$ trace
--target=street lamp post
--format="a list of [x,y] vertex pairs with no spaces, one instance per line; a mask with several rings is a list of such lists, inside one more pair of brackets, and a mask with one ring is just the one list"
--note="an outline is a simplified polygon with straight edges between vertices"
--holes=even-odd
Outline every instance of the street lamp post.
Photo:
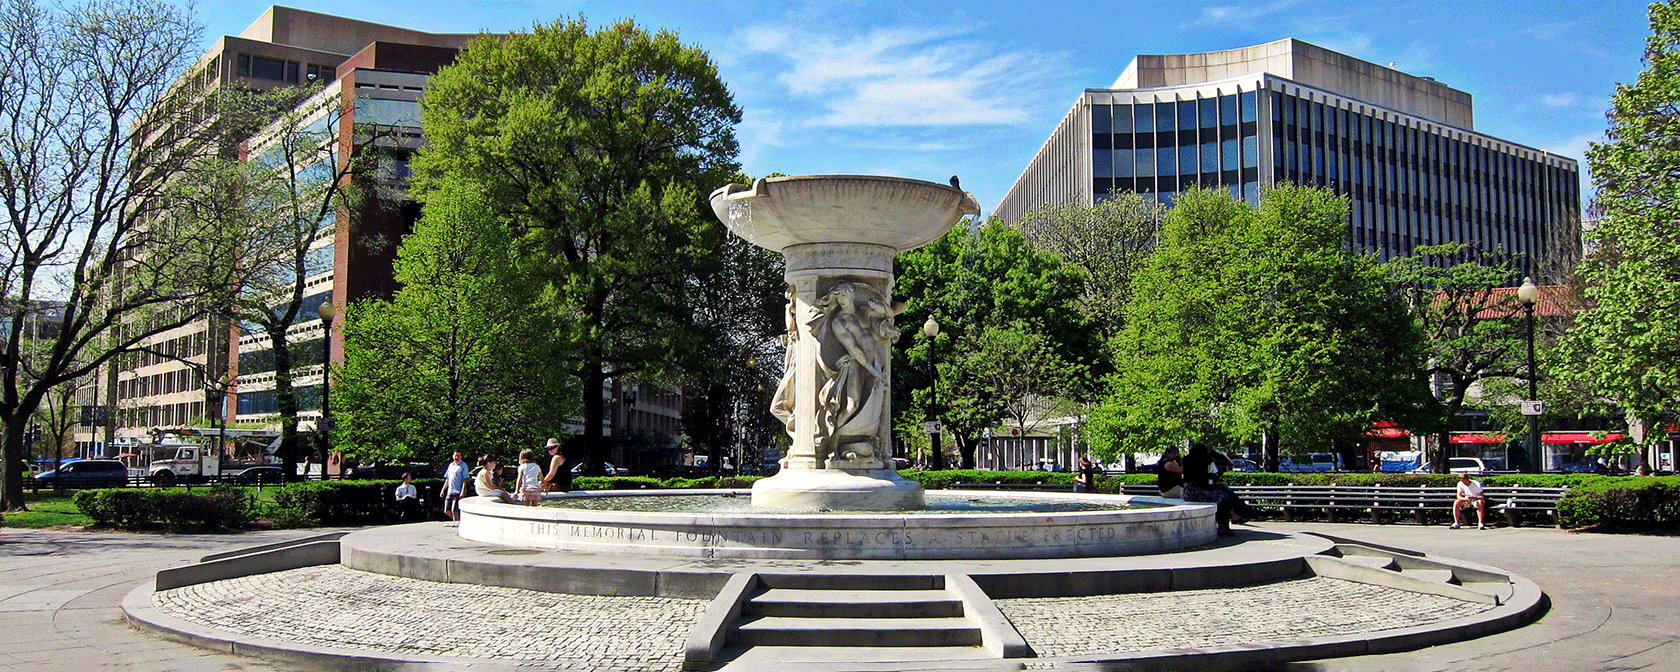
[[318,428],[321,436],[321,466],[322,480],[327,479],[327,466],[329,462],[330,442],[330,435],[333,429],[333,420],[330,414],[330,382],[329,382],[332,323],[336,313],[336,307],[328,300],[318,306],[318,313],[322,321],[323,329],[322,362],[322,398],[321,417]]
[[932,455],[932,468],[936,471],[944,471],[945,461],[940,439],[940,428],[936,415],[937,385],[937,374],[934,358],[934,349],[940,326],[931,313],[923,326],[923,332],[928,338],[928,356],[929,398],[927,410],[928,426]]
[[[1535,329],[1534,312],[1538,297],[1538,288],[1530,277],[1526,277],[1517,292],[1518,301],[1523,304],[1526,315],[1527,333],[1528,398],[1530,402],[1538,401],[1535,347]],[[1543,471],[1542,463],[1541,436],[1539,425],[1539,414],[1533,409],[1524,409],[1528,414],[1530,439],[1529,443],[1531,463],[1536,474]]]

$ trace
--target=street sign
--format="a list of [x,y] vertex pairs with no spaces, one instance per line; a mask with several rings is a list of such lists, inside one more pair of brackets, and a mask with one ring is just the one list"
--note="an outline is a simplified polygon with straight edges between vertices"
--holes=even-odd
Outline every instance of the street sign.
[[1521,414],[1527,416],[1536,416],[1543,415],[1544,411],[1544,401],[1523,400],[1519,402],[1521,410]]
[[932,434],[940,433],[942,428],[941,422],[937,421],[928,421],[926,424],[926,432]]

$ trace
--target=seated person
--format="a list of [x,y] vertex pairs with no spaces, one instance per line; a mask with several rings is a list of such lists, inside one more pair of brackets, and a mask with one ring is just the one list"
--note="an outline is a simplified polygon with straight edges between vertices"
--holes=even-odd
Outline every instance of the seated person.
[[1179,448],[1170,446],[1163,454],[1156,466],[1158,477],[1157,487],[1162,497],[1174,499],[1183,499],[1183,473],[1182,460]]
[[1453,509],[1454,522],[1449,529],[1460,529],[1462,521],[1462,510],[1468,506],[1473,506],[1477,509],[1478,529],[1485,529],[1486,501],[1482,482],[1470,479],[1468,474],[1460,473],[1458,487]]
[[485,497],[495,497],[506,503],[515,504],[520,503],[518,499],[511,496],[506,491],[502,489],[495,476],[499,473],[499,461],[493,457],[488,457],[483,460],[484,465],[474,482],[475,491],[478,496]]

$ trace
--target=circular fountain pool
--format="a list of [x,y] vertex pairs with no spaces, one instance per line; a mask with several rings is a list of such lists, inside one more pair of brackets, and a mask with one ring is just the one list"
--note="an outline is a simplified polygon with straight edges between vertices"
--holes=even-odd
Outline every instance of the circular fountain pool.
[[1158,498],[1066,493],[929,492],[927,510],[908,512],[779,512],[749,507],[749,492],[744,490],[579,492],[547,496],[543,506],[510,505],[483,498],[467,498],[461,504],[460,536],[470,540],[520,547],[605,553],[691,557],[886,560],[1100,557],[1168,552],[1203,545],[1215,539],[1214,506]]

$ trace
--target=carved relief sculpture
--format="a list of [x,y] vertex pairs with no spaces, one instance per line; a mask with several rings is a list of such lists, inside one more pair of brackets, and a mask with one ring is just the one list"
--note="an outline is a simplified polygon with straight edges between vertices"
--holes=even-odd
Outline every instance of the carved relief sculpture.
[[817,314],[808,326],[819,345],[819,362],[822,380],[818,396],[816,437],[818,460],[871,458],[881,447],[883,430],[890,421],[886,416],[890,394],[888,370],[891,344],[900,334],[893,322],[894,312],[881,292],[869,284],[843,281],[834,285],[817,304]]

